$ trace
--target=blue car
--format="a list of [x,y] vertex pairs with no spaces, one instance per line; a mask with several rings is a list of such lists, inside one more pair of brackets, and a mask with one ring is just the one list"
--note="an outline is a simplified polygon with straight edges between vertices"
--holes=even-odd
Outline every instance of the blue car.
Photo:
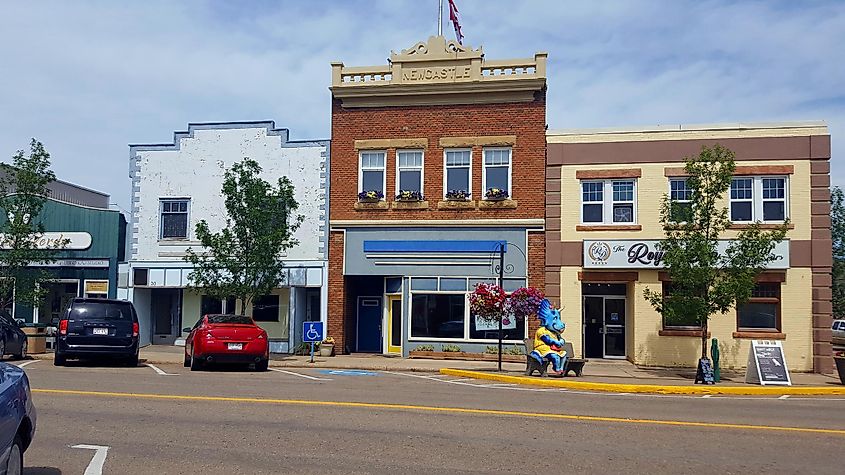
[[33,439],[36,425],[36,411],[32,401],[28,378],[23,370],[19,367],[0,362],[0,475],[20,475],[23,470],[23,455]]

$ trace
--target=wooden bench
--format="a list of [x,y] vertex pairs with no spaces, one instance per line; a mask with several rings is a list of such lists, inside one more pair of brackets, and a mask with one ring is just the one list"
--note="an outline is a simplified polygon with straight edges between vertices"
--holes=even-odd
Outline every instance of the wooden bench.
[[[534,348],[533,344],[534,340],[527,337],[524,342],[526,353],[526,365],[525,376],[532,376],[536,370],[541,377],[547,375],[548,367],[550,362],[546,359],[542,364],[530,355]],[[566,376],[571,370],[578,377],[582,376],[583,369],[588,360],[584,359],[569,357],[563,371],[563,376]],[[567,342],[564,347],[567,355],[573,355],[574,351],[572,344]]]

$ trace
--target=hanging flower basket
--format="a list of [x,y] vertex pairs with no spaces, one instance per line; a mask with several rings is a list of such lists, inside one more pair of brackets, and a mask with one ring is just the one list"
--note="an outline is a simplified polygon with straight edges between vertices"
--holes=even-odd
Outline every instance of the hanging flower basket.
[[466,190],[449,190],[445,195],[446,200],[453,201],[466,201],[470,199],[471,194]]
[[505,200],[510,196],[506,190],[497,188],[489,188],[485,194],[485,198],[489,200]]
[[368,191],[363,191],[357,195],[360,202],[378,202],[384,198],[383,192],[374,190],[370,190]]
[[496,321],[506,314],[506,294],[504,290],[497,285],[482,283],[478,283],[469,295],[470,307],[471,313],[486,321]]
[[414,202],[423,201],[424,199],[422,193],[419,191],[412,191],[402,190],[395,197],[396,201]]
[[523,287],[512,292],[508,298],[508,309],[517,319],[525,319],[538,313],[542,301],[545,297],[541,291],[532,287]]

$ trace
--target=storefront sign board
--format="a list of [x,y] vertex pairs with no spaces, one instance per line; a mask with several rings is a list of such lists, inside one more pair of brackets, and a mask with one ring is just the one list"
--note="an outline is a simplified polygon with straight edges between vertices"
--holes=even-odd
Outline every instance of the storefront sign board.
[[[660,240],[584,240],[583,245],[583,267],[594,269],[660,269],[665,268],[664,257],[664,252],[660,250]],[[768,265],[767,269],[789,269],[789,241],[782,241],[773,248],[775,260]],[[729,246],[731,241],[725,240],[719,242],[718,246],[720,253],[725,253]]]
[[[37,237],[36,242],[37,248],[42,249],[79,250],[85,250],[91,247],[92,241],[92,236],[86,232],[45,232]],[[10,243],[7,242],[7,238],[5,234],[0,234],[0,249],[10,249]]]
[[746,374],[746,383],[765,385],[791,385],[791,380],[785,359],[781,342],[777,341],[753,340],[750,348]]

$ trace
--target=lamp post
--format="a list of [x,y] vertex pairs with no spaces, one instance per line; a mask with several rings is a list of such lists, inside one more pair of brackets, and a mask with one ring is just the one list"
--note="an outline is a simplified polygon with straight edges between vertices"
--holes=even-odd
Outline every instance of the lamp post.
[[[505,246],[506,246],[505,242],[499,242],[499,267],[498,284],[500,289],[504,292],[503,281],[504,272]],[[502,362],[503,340],[503,315],[500,315],[498,319],[498,371],[502,372]]]

